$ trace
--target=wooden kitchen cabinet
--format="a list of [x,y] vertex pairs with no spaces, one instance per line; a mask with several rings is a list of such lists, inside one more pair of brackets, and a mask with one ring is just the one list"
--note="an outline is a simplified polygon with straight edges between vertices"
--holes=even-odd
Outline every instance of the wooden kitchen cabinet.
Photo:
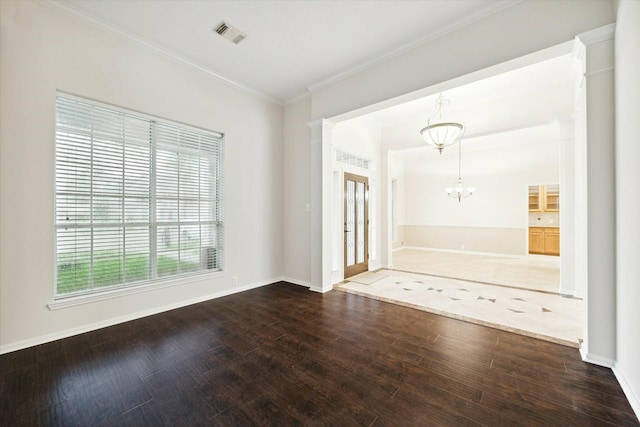
[[537,227],[529,227],[529,253],[544,253],[544,237],[543,228]]
[[560,202],[559,185],[555,184],[556,185],[533,185],[528,187],[528,204],[530,212],[559,212],[560,208]]
[[559,255],[560,251],[560,235],[559,228],[555,227],[529,227],[529,253],[533,254],[554,255]]
[[530,212],[538,212],[542,211],[542,207],[541,190],[542,186],[534,185],[536,186],[528,186],[528,204]]
[[560,208],[560,202],[559,185],[551,185],[543,186],[544,196],[544,211],[551,212],[559,212]]
[[544,235],[544,253],[548,255],[559,255],[560,251],[560,237],[559,228],[545,228]]

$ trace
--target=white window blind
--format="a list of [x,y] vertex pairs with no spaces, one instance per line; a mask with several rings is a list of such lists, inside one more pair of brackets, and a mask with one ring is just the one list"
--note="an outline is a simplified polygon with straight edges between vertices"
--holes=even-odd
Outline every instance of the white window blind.
[[166,277],[221,270],[223,253],[222,190],[222,135],[65,95],[58,95],[56,101],[56,195],[55,199],[56,247],[56,296],[61,297],[138,284]]

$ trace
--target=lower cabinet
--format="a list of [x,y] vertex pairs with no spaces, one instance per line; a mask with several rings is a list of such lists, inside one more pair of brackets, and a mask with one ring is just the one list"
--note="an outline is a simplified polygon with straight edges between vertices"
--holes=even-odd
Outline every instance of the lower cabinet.
[[559,228],[555,227],[529,227],[529,253],[535,254],[554,255],[560,255],[560,235]]

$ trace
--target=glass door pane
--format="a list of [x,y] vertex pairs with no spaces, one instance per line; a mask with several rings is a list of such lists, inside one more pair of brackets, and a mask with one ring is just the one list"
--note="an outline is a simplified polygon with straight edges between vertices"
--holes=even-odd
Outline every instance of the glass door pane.
[[357,244],[356,251],[357,254],[356,259],[357,264],[365,261],[365,234],[364,230],[365,226],[365,211],[364,207],[365,203],[365,184],[362,182],[357,182],[356,197],[356,222],[357,226],[356,231]]
[[346,187],[346,207],[345,230],[346,248],[345,246],[346,256],[346,265],[351,267],[355,262],[355,201],[356,197],[355,192],[355,182],[348,179]]

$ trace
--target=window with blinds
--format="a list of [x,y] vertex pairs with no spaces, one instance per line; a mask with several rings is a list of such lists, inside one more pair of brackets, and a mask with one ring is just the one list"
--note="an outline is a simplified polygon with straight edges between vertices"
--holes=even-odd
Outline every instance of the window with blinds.
[[223,251],[222,192],[222,135],[78,98],[59,94],[56,99],[56,176],[55,187],[56,297],[63,297],[150,282],[168,277],[222,270]]

